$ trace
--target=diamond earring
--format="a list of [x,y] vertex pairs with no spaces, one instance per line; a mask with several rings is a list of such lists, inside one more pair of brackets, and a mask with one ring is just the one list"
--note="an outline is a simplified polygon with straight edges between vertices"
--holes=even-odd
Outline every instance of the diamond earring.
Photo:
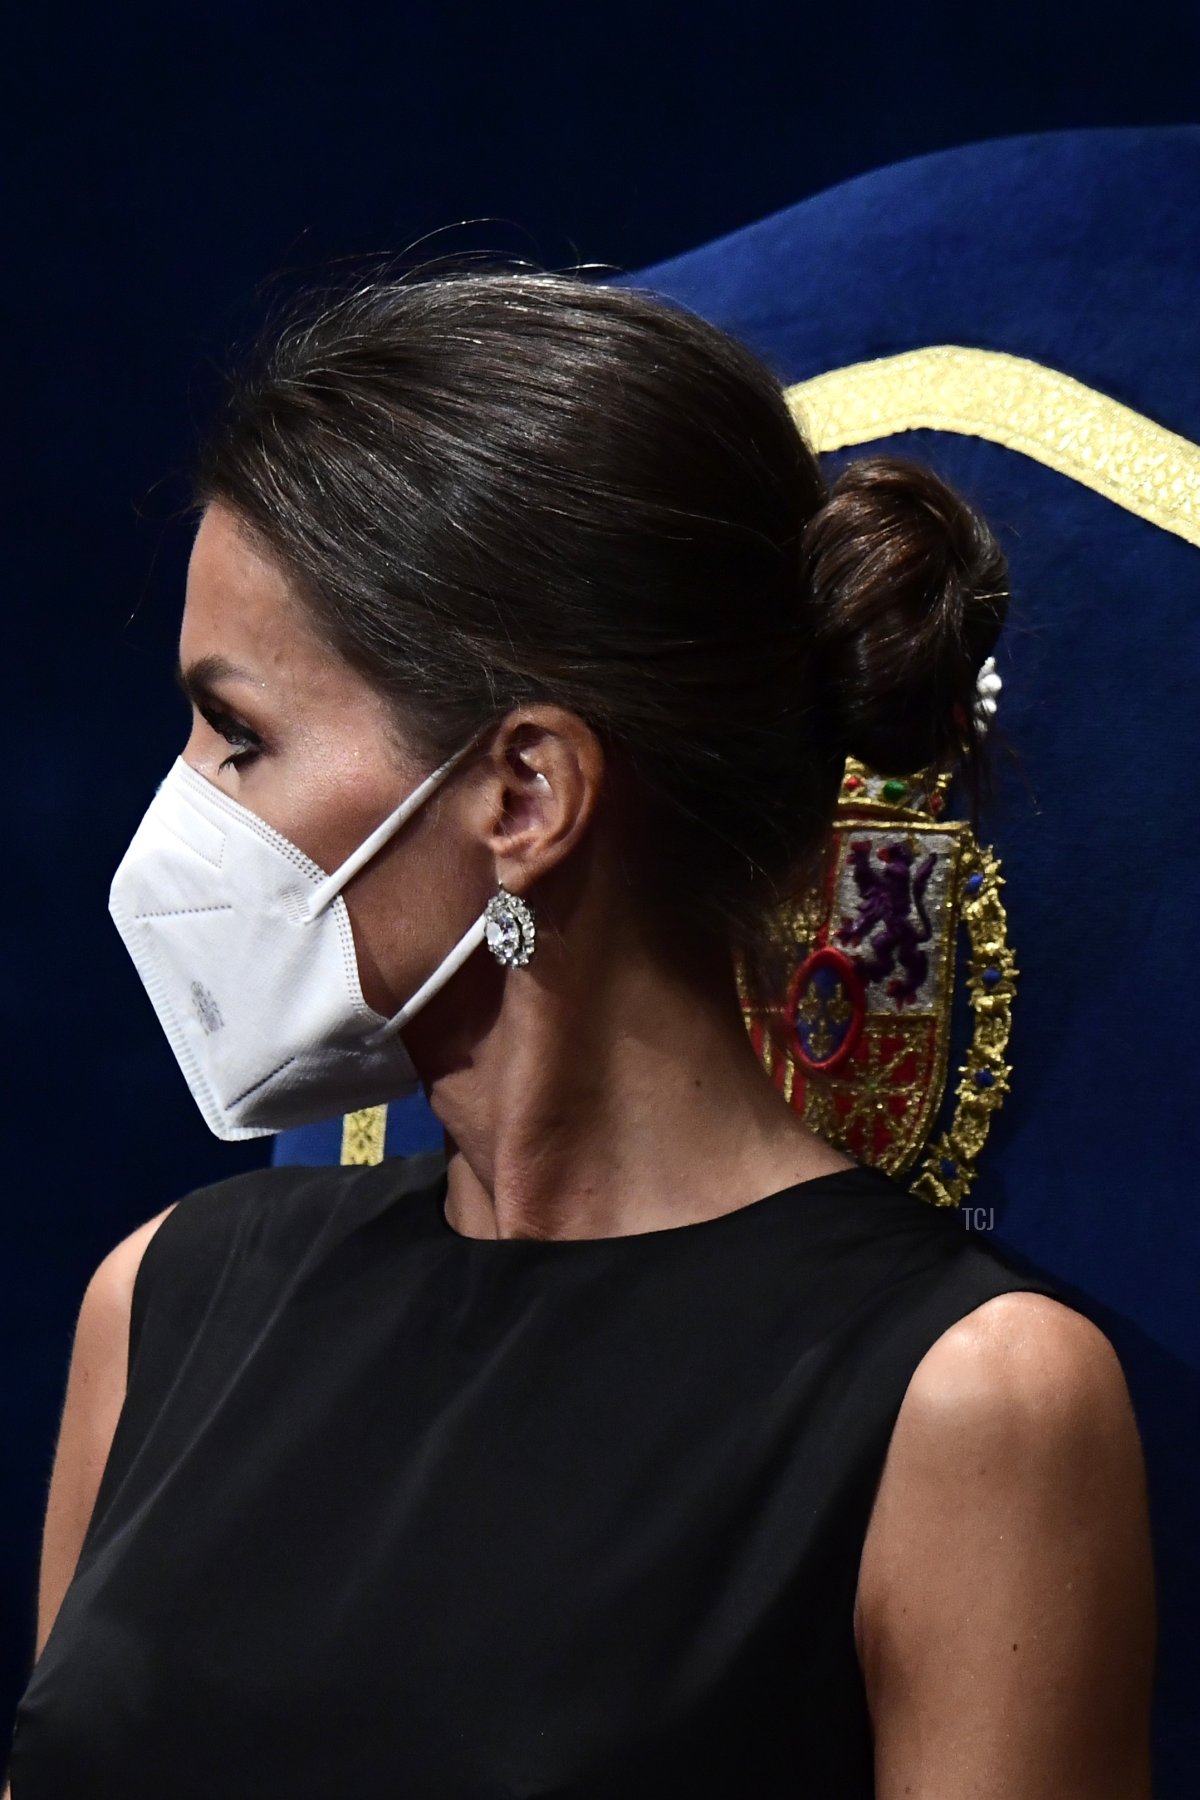
[[523,899],[508,892],[501,884],[485,909],[487,946],[500,964],[523,966],[528,963],[535,947],[536,930],[533,916]]

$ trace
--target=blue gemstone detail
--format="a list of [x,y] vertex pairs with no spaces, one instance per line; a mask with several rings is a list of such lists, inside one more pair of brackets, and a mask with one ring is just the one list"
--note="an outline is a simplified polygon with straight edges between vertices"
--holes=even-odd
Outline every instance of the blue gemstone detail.
[[958,1173],[958,1167],[954,1160],[947,1158],[942,1158],[940,1164],[940,1171],[943,1177],[947,1179],[954,1179]]
[[990,1088],[994,1083],[994,1077],[991,1071],[987,1069],[980,1069],[975,1072],[975,1077],[976,1085],[981,1088]]
[[1001,971],[993,966],[983,970],[981,979],[985,986],[992,988],[1002,979]]
[[965,883],[965,888],[968,894],[974,894],[978,892],[983,883],[983,876],[979,873],[972,873],[967,879]]

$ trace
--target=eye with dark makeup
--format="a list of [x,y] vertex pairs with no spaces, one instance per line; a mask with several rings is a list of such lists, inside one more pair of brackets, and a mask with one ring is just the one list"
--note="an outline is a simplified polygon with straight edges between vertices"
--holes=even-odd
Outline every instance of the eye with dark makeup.
[[219,765],[218,773],[230,767],[241,770],[256,758],[262,746],[262,740],[248,728],[242,725],[230,715],[207,704],[199,708],[209,726],[232,745],[236,747],[234,753],[223,759]]

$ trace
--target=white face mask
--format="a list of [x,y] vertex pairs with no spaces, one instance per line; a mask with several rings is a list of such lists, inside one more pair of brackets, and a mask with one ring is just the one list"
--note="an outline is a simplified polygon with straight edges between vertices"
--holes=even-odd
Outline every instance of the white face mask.
[[330,876],[285,837],[178,758],[160,785],[113,878],[108,906],[204,1118],[219,1139],[234,1140],[265,1135],[410,1095],[421,1085],[398,1031],[440,989],[485,937],[487,914],[482,913],[404,1007],[387,1020],[363,1000],[349,914],[340,889],[394,834],[476,743],[475,738],[425,779]]

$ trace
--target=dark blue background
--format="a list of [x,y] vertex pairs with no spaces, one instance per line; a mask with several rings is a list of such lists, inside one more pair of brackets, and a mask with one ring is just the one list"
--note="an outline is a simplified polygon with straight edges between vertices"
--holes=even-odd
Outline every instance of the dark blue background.
[[524,6],[506,19],[491,9],[219,6],[30,13],[8,25],[7,61],[14,76],[6,343],[12,437],[4,563],[9,852],[3,970],[8,1043],[3,1414],[0,1723],[5,1732],[31,1657],[37,1548],[75,1316],[89,1273],[118,1238],[185,1190],[268,1157],[268,1142],[223,1147],[204,1128],[106,914],[108,880],[153,789],[183,740],[187,715],[169,680],[188,548],[179,477],[226,345],[252,331],[272,278],[317,273],[330,258],[370,251],[500,249],[554,268],[581,262],[634,271],[704,243],[850,175],[924,151],[997,135],[1078,125],[1183,121],[1200,113],[1200,10],[1182,5],[1105,20],[1028,4],[991,9],[860,6],[834,14],[746,1],[733,8]]

